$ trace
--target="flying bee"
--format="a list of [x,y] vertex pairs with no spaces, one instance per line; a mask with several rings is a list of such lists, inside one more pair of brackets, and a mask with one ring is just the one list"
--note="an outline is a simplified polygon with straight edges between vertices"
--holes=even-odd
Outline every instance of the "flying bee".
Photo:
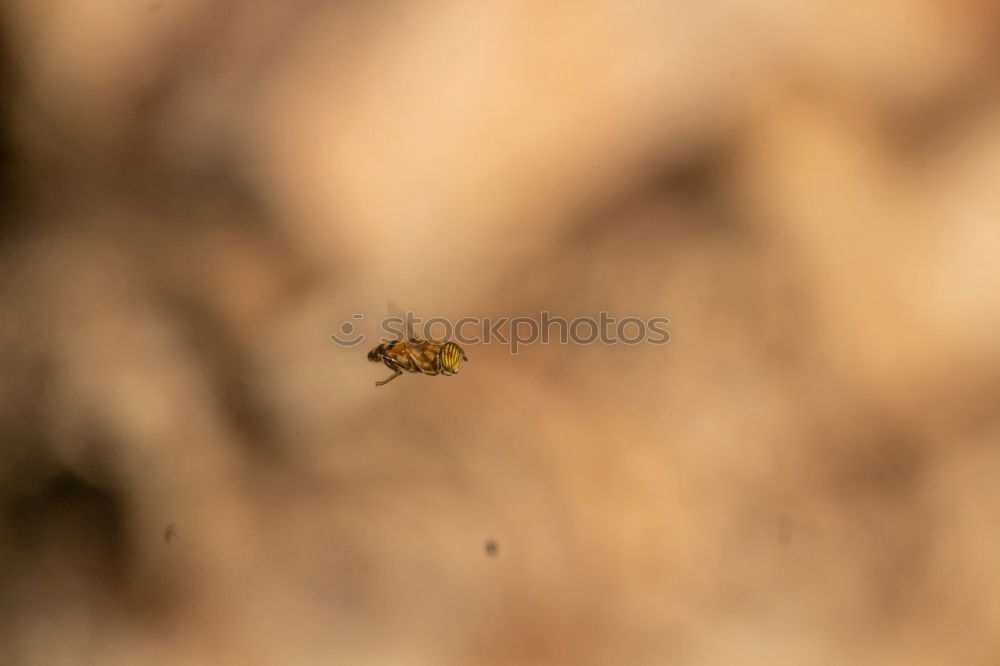
[[405,372],[450,376],[458,373],[464,361],[469,360],[461,347],[452,342],[445,342],[415,338],[379,344],[368,353],[368,361],[381,362],[395,372],[385,380],[376,382],[376,386],[382,386]]
[[407,317],[406,338],[379,344],[367,354],[370,362],[381,362],[394,371],[386,380],[376,382],[376,386],[382,386],[405,372],[450,376],[458,373],[462,365],[468,358],[462,348],[453,342],[424,339],[415,337],[410,328],[410,322]]

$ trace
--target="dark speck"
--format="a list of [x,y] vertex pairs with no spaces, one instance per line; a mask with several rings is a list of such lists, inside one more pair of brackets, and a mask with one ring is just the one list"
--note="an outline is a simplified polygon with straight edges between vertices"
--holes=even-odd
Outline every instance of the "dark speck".
[[174,524],[169,524],[164,531],[164,538],[165,542],[169,544],[176,533],[176,528]]
[[490,539],[485,542],[485,551],[488,556],[492,557],[496,557],[498,554],[498,545],[495,540]]

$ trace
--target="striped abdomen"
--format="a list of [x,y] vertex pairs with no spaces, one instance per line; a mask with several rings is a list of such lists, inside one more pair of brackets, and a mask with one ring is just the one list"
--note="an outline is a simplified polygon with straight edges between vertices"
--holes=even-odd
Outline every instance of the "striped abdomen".
[[462,349],[456,344],[451,342],[444,343],[439,351],[442,371],[449,374],[456,374],[460,369],[463,361],[467,359]]

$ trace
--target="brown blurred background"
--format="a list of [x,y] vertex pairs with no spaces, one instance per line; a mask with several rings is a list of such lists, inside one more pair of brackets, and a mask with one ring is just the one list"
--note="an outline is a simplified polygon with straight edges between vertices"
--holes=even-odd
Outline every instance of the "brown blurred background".
[[[2,5],[0,158],[0,664],[35,665],[538,665],[601,666],[833,664],[1000,664],[1000,30],[998,6],[985,0],[855,0],[844,2],[589,0],[369,1],[9,0]],[[425,315],[670,316],[668,346],[532,346],[513,357],[502,344],[472,346],[464,372],[453,378],[406,376],[376,390],[388,371],[326,337],[357,312],[372,336],[389,299]]]

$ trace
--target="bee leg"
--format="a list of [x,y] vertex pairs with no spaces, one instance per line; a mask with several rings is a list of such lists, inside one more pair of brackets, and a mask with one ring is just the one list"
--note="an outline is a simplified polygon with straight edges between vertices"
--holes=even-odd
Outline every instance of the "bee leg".
[[381,386],[387,383],[402,374],[402,371],[396,370],[393,375],[386,379],[381,381],[378,381],[374,384],[377,386]]

